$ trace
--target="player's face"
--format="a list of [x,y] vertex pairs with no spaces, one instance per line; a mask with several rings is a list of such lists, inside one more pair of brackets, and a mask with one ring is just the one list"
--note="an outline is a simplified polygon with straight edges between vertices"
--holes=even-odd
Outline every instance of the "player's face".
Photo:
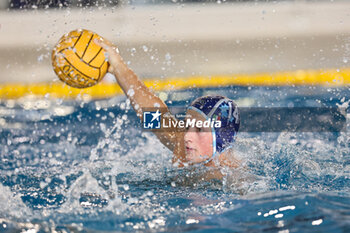
[[[188,127],[184,137],[185,145],[185,150],[186,158],[189,163],[199,163],[204,161],[208,159],[212,156],[213,148],[212,144],[213,142],[211,128],[206,128],[204,127],[200,128],[194,127]],[[197,112],[193,110],[188,110],[186,119],[205,121],[205,118]]]

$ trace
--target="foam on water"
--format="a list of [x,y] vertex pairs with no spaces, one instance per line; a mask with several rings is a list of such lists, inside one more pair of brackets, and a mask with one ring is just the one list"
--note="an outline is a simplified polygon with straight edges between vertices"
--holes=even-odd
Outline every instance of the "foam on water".
[[0,203],[1,215],[2,217],[18,219],[24,219],[33,216],[32,210],[25,205],[21,199],[20,195],[13,193],[9,188],[4,186],[0,183]]

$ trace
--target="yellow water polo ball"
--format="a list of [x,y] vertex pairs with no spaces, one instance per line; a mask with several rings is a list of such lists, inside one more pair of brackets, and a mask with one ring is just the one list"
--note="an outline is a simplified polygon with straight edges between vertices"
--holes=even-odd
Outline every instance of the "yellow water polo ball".
[[105,56],[105,50],[101,47],[94,43],[94,39],[100,39],[101,37],[97,34],[88,30],[79,29],[70,32],[62,36],[52,51],[52,63],[54,71],[61,80],[70,86],[77,88],[83,88],[90,87],[98,83],[104,77],[107,72],[109,65]]

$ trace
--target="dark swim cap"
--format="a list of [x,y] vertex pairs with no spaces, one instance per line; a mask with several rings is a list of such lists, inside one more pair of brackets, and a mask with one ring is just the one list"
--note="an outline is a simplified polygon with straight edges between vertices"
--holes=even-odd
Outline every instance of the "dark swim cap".
[[217,127],[212,128],[213,144],[213,153],[212,157],[222,152],[226,149],[232,146],[231,143],[235,141],[235,136],[239,130],[240,122],[239,111],[237,106],[232,100],[227,98],[223,96],[204,96],[198,98],[193,101],[188,109],[194,110],[198,112],[207,119],[211,119],[213,121],[221,121],[221,128],[215,128]]

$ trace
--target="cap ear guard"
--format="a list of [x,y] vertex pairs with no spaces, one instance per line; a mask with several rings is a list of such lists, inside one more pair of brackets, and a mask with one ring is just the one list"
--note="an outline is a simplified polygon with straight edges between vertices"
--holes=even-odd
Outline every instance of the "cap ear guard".
[[236,132],[232,133],[232,129],[231,128],[221,127],[223,128],[218,128],[216,131],[216,144],[217,150],[218,152],[222,152],[224,149],[235,141]]

